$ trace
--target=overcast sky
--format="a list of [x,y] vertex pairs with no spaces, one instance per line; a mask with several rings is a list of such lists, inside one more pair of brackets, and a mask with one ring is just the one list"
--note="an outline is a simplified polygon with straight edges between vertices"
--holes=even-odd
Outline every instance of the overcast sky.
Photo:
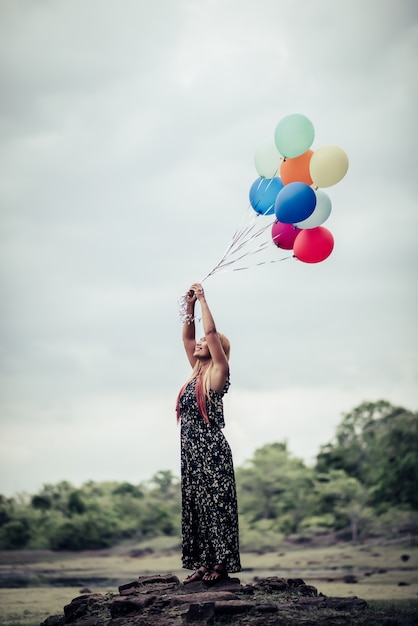
[[[417,282],[417,212],[418,10],[415,0],[158,0],[149,3],[142,0],[0,0],[0,135],[1,277],[1,389],[0,494],[35,493],[44,483],[113,480],[139,482],[166,468],[179,475],[179,434],[174,411],[176,395],[189,372],[180,337],[179,299],[193,281],[200,280],[215,266],[242,220],[251,219],[247,192],[258,175],[253,161],[256,149],[286,114],[302,113],[312,121],[316,132],[312,150],[331,143],[344,149],[351,163],[346,178],[326,190],[332,201],[332,214],[324,225],[333,233],[336,248],[326,262],[303,264],[269,243],[268,250],[247,257],[249,269],[216,274],[205,282],[205,290],[219,329],[231,339],[231,389],[225,400],[226,433],[238,466],[263,444],[286,440],[292,454],[312,463],[321,445],[330,442],[343,415],[364,401],[386,400],[414,411],[418,409]],[[257,261],[286,258],[282,261],[255,266]]]

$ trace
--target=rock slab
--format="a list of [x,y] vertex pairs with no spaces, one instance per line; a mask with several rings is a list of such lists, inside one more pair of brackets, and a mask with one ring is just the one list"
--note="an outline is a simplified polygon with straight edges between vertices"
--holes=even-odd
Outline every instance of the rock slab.
[[272,626],[282,624],[290,626],[300,623],[301,615],[311,615],[315,624],[321,624],[324,616],[323,623],[332,624],[332,613],[339,614],[338,624],[357,622],[344,621],[344,614],[358,616],[368,605],[360,598],[330,598],[318,593],[317,589],[300,579],[284,579],[273,576],[257,580],[252,585],[242,585],[238,578],[227,578],[210,587],[201,580],[184,586],[174,574],[163,574],[156,576],[141,576],[120,586],[115,594],[81,594],[64,607],[63,614],[48,617],[40,626],[64,626],[71,623],[77,626],[182,626],[189,624],[197,626],[208,625],[219,619],[225,624],[252,626]]

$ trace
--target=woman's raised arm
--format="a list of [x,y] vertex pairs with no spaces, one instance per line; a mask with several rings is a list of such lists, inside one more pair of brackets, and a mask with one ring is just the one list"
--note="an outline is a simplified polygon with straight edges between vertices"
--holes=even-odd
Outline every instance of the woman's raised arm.
[[186,313],[182,330],[182,337],[187,357],[193,369],[196,362],[196,357],[193,356],[195,349],[196,342],[195,333],[194,313],[196,300],[196,294],[191,289],[186,295]]
[[221,393],[227,378],[229,370],[229,364],[218,334],[213,316],[207,302],[203,288],[201,284],[196,283],[191,287],[201,306],[203,327],[207,344],[212,360],[213,365],[211,375],[211,388]]

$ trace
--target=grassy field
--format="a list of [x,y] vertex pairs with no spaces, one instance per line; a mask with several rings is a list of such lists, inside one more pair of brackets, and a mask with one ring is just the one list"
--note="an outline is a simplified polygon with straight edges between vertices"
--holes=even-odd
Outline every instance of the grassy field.
[[[73,598],[79,595],[79,589],[65,587],[61,588],[40,588],[18,589],[0,589],[0,626],[37,626],[50,615],[57,614],[62,614],[64,605],[70,603]],[[103,593],[102,588],[99,593]]]
[[[80,590],[87,585],[92,592],[107,593],[116,593],[118,585],[135,579],[140,575],[155,573],[173,573],[182,578],[186,572],[180,568],[180,551],[169,543],[156,543],[145,546],[155,551],[140,557],[131,557],[132,552],[123,547],[101,552],[76,553],[26,552],[0,552],[0,575],[3,587],[0,591],[0,626],[38,626],[48,615],[62,613],[64,605],[80,594]],[[327,596],[356,596],[374,603],[414,605],[418,608],[418,548],[414,547],[383,545],[354,546],[343,544],[337,546],[299,549],[284,547],[283,551],[263,554],[247,553],[242,554],[243,572],[237,574],[242,583],[252,583],[256,577],[278,576],[286,578],[302,578]],[[13,580],[18,584],[28,584],[23,588],[5,588],[4,585],[12,584]]]

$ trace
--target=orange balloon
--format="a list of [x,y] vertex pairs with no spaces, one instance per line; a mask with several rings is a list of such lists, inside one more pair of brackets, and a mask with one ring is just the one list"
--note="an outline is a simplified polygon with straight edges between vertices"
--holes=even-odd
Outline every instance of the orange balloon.
[[311,158],[313,154],[313,150],[308,150],[300,156],[293,158],[285,158],[280,167],[280,176],[284,185],[293,182],[302,182],[310,186],[313,182],[311,177],[309,167]]

